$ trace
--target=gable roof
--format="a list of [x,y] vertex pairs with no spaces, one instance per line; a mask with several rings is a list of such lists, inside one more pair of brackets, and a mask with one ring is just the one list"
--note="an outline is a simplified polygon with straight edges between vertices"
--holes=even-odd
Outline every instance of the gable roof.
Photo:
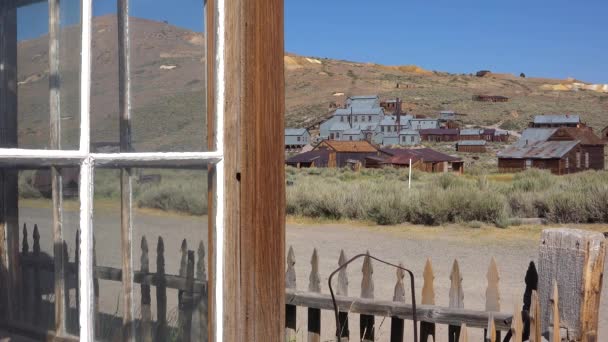
[[360,141],[346,141],[328,140],[324,140],[315,147],[315,150],[319,150],[321,146],[322,147],[326,146],[331,149],[337,152],[354,152],[358,153],[363,152],[371,153],[378,152],[377,148],[367,141],[364,140]]
[[549,115],[538,115],[534,117],[534,124],[550,124],[571,123],[580,123],[580,115],[556,114],[551,114]]
[[300,136],[306,133],[308,131],[304,128],[285,128],[285,135],[288,136]]
[[546,142],[541,142],[531,145],[512,145],[497,153],[498,158],[527,159],[550,159],[561,158],[579,144],[579,141],[544,141]]
[[513,145],[520,146],[524,146],[538,143],[547,141],[557,130],[557,128],[526,128],[522,133],[520,139]]
[[418,132],[422,135],[458,135],[460,130],[456,129],[443,129],[440,128],[436,129],[422,129]]
[[392,156],[389,160],[402,161],[412,159],[412,161],[416,161],[421,159],[425,162],[441,162],[445,161],[452,162],[461,161],[461,159],[456,157],[451,156],[434,150],[429,148],[401,149],[393,149],[388,148],[384,149],[380,149],[380,151]]
[[557,129],[557,131],[553,134],[549,140],[553,140],[551,138],[559,137],[559,133],[563,132],[568,135],[574,140],[580,141],[582,145],[603,145],[605,144],[603,140],[593,133],[593,131],[587,128],[567,127],[562,127]]
[[286,164],[309,163],[317,160],[326,162],[329,158],[329,151],[325,150],[311,150],[313,151],[304,152],[291,157],[286,160]]

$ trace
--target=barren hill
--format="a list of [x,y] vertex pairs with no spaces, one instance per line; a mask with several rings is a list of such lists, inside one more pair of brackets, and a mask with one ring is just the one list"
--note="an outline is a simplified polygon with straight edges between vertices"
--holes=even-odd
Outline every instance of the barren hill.
[[[401,97],[410,112],[433,116],[440,110],[450,109],[466,115],[462,117],[467,125],[501,125],[505,128],[522,128],[532,115],[543,113],[578,113],[596,129],[608,125],[608,94],[568,85],[579,81],[516,77],[503,74],[490,74],[483,77],[426,70],[413,65],[391,66],[300,56],[289,54],[285,56],[286,88],[286,125],[305,127],[328,115],[330,102],[341,103],[347,95],[378,94],[384,97]],[[205,148],[204,114],[206,106],[204,99],[204,35],[164,23],[141,19],[131,18],[131,65],[133,124],[134,145],[137,150],[180,150]],[[115,15],[94,18],[92,108],[93,142],[114,142],[118,140],[118,63],[116,21]],[[19,42],[19,122],[20,146],[46,148],[48,137],[48,37]],[[73,100],[78,93],[78,80],[79,46],[76,28],[68,28],[62,34],[62,96],[63,140],[66,147],[76,144],[79,103]],[[470,99],[476,94],[508,96],[511,101],[504,103],[475,102]]]

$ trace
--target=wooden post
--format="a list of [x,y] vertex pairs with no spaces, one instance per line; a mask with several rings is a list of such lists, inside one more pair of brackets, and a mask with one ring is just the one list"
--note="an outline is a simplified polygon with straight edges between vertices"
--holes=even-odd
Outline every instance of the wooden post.
[[[186,239],[183,239],[180,249],[181,253],[181,258],[179,271],[178,273],[181,278],[186,278],[187,274],[188,260],[188,252],[187,243]],[[183,298],[185,291],[180,289],[178,292],[178,327],[180,331],[185,323],[186,316],[189,315],[185,311],[186,306],[182,305]]]
[[488,326],[486,330],[485,328],[485,332],[484,339],[485,337],[485,342],[491,342],[496,341],[497,337],[496,331],[497,332],[493,315],[492,316],[491,312],[488,321]]
[[[285,342],[296,342],[297,314],[297,307],[294,305],[286,304],[285,327]],[[285,278],[286,276],[286,288],[291,289],[296,289],[296,275],[294,266],[295,264],[295,254],[292,246],[290,246],[289,251],[287,257],[287,268]]]
[[[392,317],[391,320],[390,342],[403,342],[404,334],[404,320],[397,317]],[[405,272],[401,269],[397,269],[396,272],[397,281],[394,289],[393,302],[405,302],[405,292],[403,280],[405,276]],[[403,267],[402,262],[398,266]]]
[[[364,258],[362,272],[363,273],[361,287],[361,298],[370,299],[374,299],[374,293],[373,270],[372,262],[367,251],[368,255]],[[375,317],[372,315],[368,315],[360,314],[360,338],[362,342],[373,342],[375,338]]]
[[[93,279],[94,301],[94,312],[93,312],[95,323],[95,337],[99,339],[101,332],[102,334],[101,327],[101,321],[99,315],[99,299],[100,295],[99,280],[96,274],[95,270],[97,269],[96,254],[96,240],[93,234],[93,256],[92,254],[93,262]],[[89,276],[87,275],[81,274],[81,276]]]
[[541,315],[541,310],[539,298],[537,290],[533,290],[531,298],[530,323],[530,331],[529,342],[542,342],[541,335],[541,323],[540,319]]
[[[151,308],[151,301],[150,286],[142,282],[140,287],[141,291],[141,332],[140,334],[143,342],[152,342]],[[149,273],[149,266],[148,245],[146,237],[144,235],[141,240],[141,248],[142,252],[141,257],[141,264],[140,269],[143,276]]]
[[[488,270],[487,274],[487,278],[486,301],[485,310],[489,312],[500,312],[500,302],[499,281],[500,279],[498,269],[495,258],[492,257]],[[493,342],[501,342],[501,335],[500,331],[496,331],[496,338]],[[487,336],[487,331],[484,331],[484,336]]]
[[463,323],[461,326],[461,328],[459,336],[459,341],[462,342],[468,342],[468,333],[466,324]]
[[[422,295],[421,304],[426,305],[435,305],[434,280],[434,276],[431,259],[427,258],[425,265],[423,274],[424,280],[422,291]],[[435,324],[433,323],[421,321],[420,324],[420,342],[428,342],[430,337],[433,341],[435,337]]]
[[[321,310],[314,308],[308,308],[308,342],[320,342],[321,324]],[[311,259],[311,272],[309,278],[309,282],[308,291],[314,293],[321,293],[319,267],[319,262],[317,250],[315,247]]]
[[193,305],[192,305],[194,281],[194,257],[195,259],[194,251],[187,251],[186,282],[186,290],[182,291],[179,303],[179,310],[182,319],[179,326],[181,339],[179,341],[189,342],[191,341],[192,327],[192,321]]
[[[587,338],[597,334],[599,312],[606,247],[604,234],[576,229],[560,228],[543,230],[539,251],[539,295],[542,308],[549,307],[551,295],[553,289],[552,282],[556,280],[561,297],[560,316],[562,327],[567,329],[569,339],[585,342]],[[542,313],[542,331],[546,333],[549,329],[549,317],[551,313],[548,309]]]
[[[200,295],[198,302],[199,324],[199,341],[204,342],[208,341],[208,295],[208,286],[203,286],[203,291]],[[205,250],[204,246],[203,241],[200,241],[198,249],[197,272],[196,277],[200,282],[204,284],[208,284],[207,277],[205,262]]]
[[513,342],[523,342],[523,324],[521,311],[516,305],[514,309],[512,324],[511,328],[513,340]]
[[[464,294],[462,286],[462,278],[459,267],[458,261],[454,259],[452,270],[450,276],[451,285],[449,295],[449,307],[451,308],[464,309]],[[458,342],[460,331],[460,326],[449,325],[448,330],[448,338],[449,342]]]
[[[121,250],[122,260],[122,294],[124,298],[123,305],[123,340],[128,341],[135,337],[135,317],[133,301],[133,267],[131,239],[132,231],[132,169],[123,167],[120,171],[121,183]],[[131,146],[132,141],[131,122],[130,48],[129,15],[130,7],[129,0],[117,0],[118,67],[118,93],[120,140],[120,151],[124,153],[133,152]]]
[[[340,342],[348,342],[350,333],[349,332],[349,327],[348,312],[339,311],[338,316],[338,321],[339,319],[341,329],[338,335]],[[340,270],[338,274],[338,282],[336,290],[336,295],[341,296],[348,296],[348,281],[347,266],[346,266]],[[344,250],[341,250],[338,263],[339,266],[342,266],[346,263],[347,259],[345,255]]]
[[165,272],[164,247],[164,240],[159,235],[157,246],[157,284],[156,288],[157,308],[157,327],[156,336],[157,340],[162,341],[167,340],[167,304]]
[[[33,277],[34,293],[33,295],[34,299],[33,312],[34,310],[34,316],[33,320],[34,324],[41,324],[42,297],[42,293],[40,281],[40,264],[36,263],[34,266],[34,273]],[[38,226],[34,224],[33,239],[33,256],[36,261],[40,260],[41,255],[40,254],[41,250],[40,245],[40,236]]]
[[551,342],[561,342],[560,323],[559,297],[558,290],[558,286],[556,281],[554,281],[552,294],[551,301],[551,307],[550,311],[551,325],[549,334]]
[[[22,319],[27,322],[30,322],[30,317],[33,312],[31,310],[32,308],[30,304],[30,289],[29,268],[29,264],[22,264],[22,269],[21,274],[22,278],[21,282],[23,285],[21,302],[23,303],[23,308],[22,312],[23,316]],[[29,253],[28,234],[26,225],[24,222],[23,229],[22,244],[21,253],[21,257],[27,257]]]
[[[285,279],[281,273],[285,260],[285,199],[284,144],[285,83],[284,70],[284,0],[248,1],[223,1],[226,18],[218,18],[225,30],[224,51],[218,51],[214,59],[225,72],[215,84],[222,86],[215,88],[217,94],[226,96],[216,99],[217,110],[222,110],[224,115],[223,125],[214,125],[224,128],[223,145],[224,157],[221,163],[224,194],[223,203],[224,220],[223,225],[224,255],[218,255],[225,269],[223,282],[224,310],[223,336],[219,336],[217,340],[278,342],[284,339]],[[219,32],[214,27],[210,32]]]

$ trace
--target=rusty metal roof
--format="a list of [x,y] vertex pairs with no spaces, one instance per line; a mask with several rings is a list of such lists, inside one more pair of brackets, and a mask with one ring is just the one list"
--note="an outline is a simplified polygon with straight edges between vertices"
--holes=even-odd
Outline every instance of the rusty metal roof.
[[580,123],[580,115],[556,114],[552,114],[550,115],[537,115],[534,119],[534,123],[539,124],[556,124],[567,123],[571,124],[576,123]]
[[367,141],[364,140],[360,141],[343,141],[329,140],[325,140],[315,147],[315,151],[325,146],[337,152],[378,152],[378,149],[373,145]]
[[391,161],[402,161],[409,160],[410,158],[414,161],[421,159],[425,162],[438,162],[447,161],[452,162],[461,161],[461,159],[456,157],[451,156],[434,150],[429,148],[414,148],[410,149],[381,149],[381,151],[392,156]]
[[540,142],[544,142],[548,140],[557,130],[557,128],[528,128],[523,131],[519,140],[514,144],[520,146],[532,145]]
[[579,144],[579,141],[547,141],[545,142],[539,142],[534,144],[524,145],[512,145],[497,153],[498,158],[529,159],[550,159],[561,158]]
[[459,134],[459,130],[457,129],[421,129],[419,131],[421,135],[457,135]]

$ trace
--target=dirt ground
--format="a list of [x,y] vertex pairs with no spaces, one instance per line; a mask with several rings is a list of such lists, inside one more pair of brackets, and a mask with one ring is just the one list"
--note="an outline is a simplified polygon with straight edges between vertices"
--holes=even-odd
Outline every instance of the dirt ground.
[[[423,270],[426,259],[431,258],[435,275],[436,305],[447,306],[450,284],[449,276],[454,259],[458,259],[463,279],[465,309],[484,310],[487,268],[492,257],[496,258],[500,276],[501,311],[512,313],[515,307],[521,308],[524,289],[524,276],[530,261],[537,261],[540,231],[545,227],[519,227],[508,229],[487,228],[475,229],[454,226],[442,227],[383,227],[346,224],[325,224],[289,223],[287,231],[287,246],[293,246],[296,257],[297,289],[308,290],[311,254],[316,247],[319,256],[322,292],[329,293],[327,282],[330,272],[337,268],[340,249],[344,249],[347,257],[368,251],[374,256],[396,263],[401,262],[415,273],[417,302],[420,303]],[[396,278],[394,269],[377,264],[373,266],[375,299],[392,300]],[[361,262],[348,269],[350,296],[360,296],[361,272]],[[330,341],[335,327],[335,321],[331,312],[324,312],[322,318],[323,341]],[[384,320],[377,318],[375,323],[379,326],[376,336],[376,341],[388,341],[390,336],[390,319]],[[306,341],[306,309],[298,309],[298,341]],[[600,316],[600,341],[608,334],[608,305],[603,304]],[[350,316],[351,337],[358,336],[358,314]],[[437,342],[447,341],[447,327],[437,325]],[[469,329],[469,335],[472,341],[482,341],[482,329]],[[601,303],[608,303],[608,290],[605,283]],[[608,226],[590,226],[582,227],[602,231],[608,231]],[[406,322],[406,336],[412,338],[411,322]]]
[[[500,274],[501,311],[512,313],[515,307],[521,307],[524,288],[524,276],[529,262],[537,260],[539,235],[543,227],[514,227],[507,229],[485,227],[475,229],[458,226],[434,227],[408,226],[385,227],[364,225],[359,223],[339,223],[297,222],[290,219],[287,224],[286,245],[294,248],[296,259],[297,288],[307,291],[311,257],[314,247],[319,251],[322,293],[329,293],[327,282],[329,274],[338,266],[338,259],[341,248],[349,256],[368,251],[374,256],[396,263],[401,262],[415,273],[417,302],[420,302],[423,268],[427,258],[431,258],[435,274],[436,305],[448,306],[449,276],[454,259],[458,259],[463,279],[465,308],[483,310],[485,301],[486,273],[491,258],[495,256]],[[134,217],[134,231],[132,239],[135,269],[140,269],[140,244],[142,235],[148,236],[150,271],[156,272],[156,245],[158,236],[162,236],[165,243],[165,261],[167,273],[178,274],[181,240],[187,238],[190,249],[196,249],[201,239],[207,247],[207,218],[183,216],[136,209]],[[120,213],[117,208],[101,206],[95,210],[97,265],[120,267]],[[31,233],[33,223],[39,224],[43,252],[52,252],[52,229],[48,222],[52,222],[50,207],[21,207],[20,223],[27,222]],[[101,281],[100,286],[100,312],[121,317],[120,283]],[[391,300],[396,279],[395,270],[374,263],[374,294],[377,299]],[[66,209],[64,229],[70,256],[73,261],[75,230],[78,224],[77,211]],[[356,263],[348,269],[350,296],[360,296],[361,263]],[[322,314],[322,341],[331,341],[335,327],[332,313],[328,311]],[[390,321],[377,318],[376,341],[389,341]],[[298,308],[298,341],[306,341],[306,309]],[[603,304],[600,319],[600,339],[608,334],[608,305]],[[174,318],[177,294],[168,291],[169,320]],[[350,317],[351,336],[358,336],[358,314]],[[447,341],[447,327],[437,326],[437,342]],[[471,340],[481,340],[482,330],[469,329]],[[608,226],[577,226],[607,232]],[[608,303],[608,290],[604,283],[602,303]],[[155,316],[155,291],[152,287],[152,315]],[[406,322],[406,336],[412,336],[410,322]],[[137,285],[135,300],[140,298]]]

